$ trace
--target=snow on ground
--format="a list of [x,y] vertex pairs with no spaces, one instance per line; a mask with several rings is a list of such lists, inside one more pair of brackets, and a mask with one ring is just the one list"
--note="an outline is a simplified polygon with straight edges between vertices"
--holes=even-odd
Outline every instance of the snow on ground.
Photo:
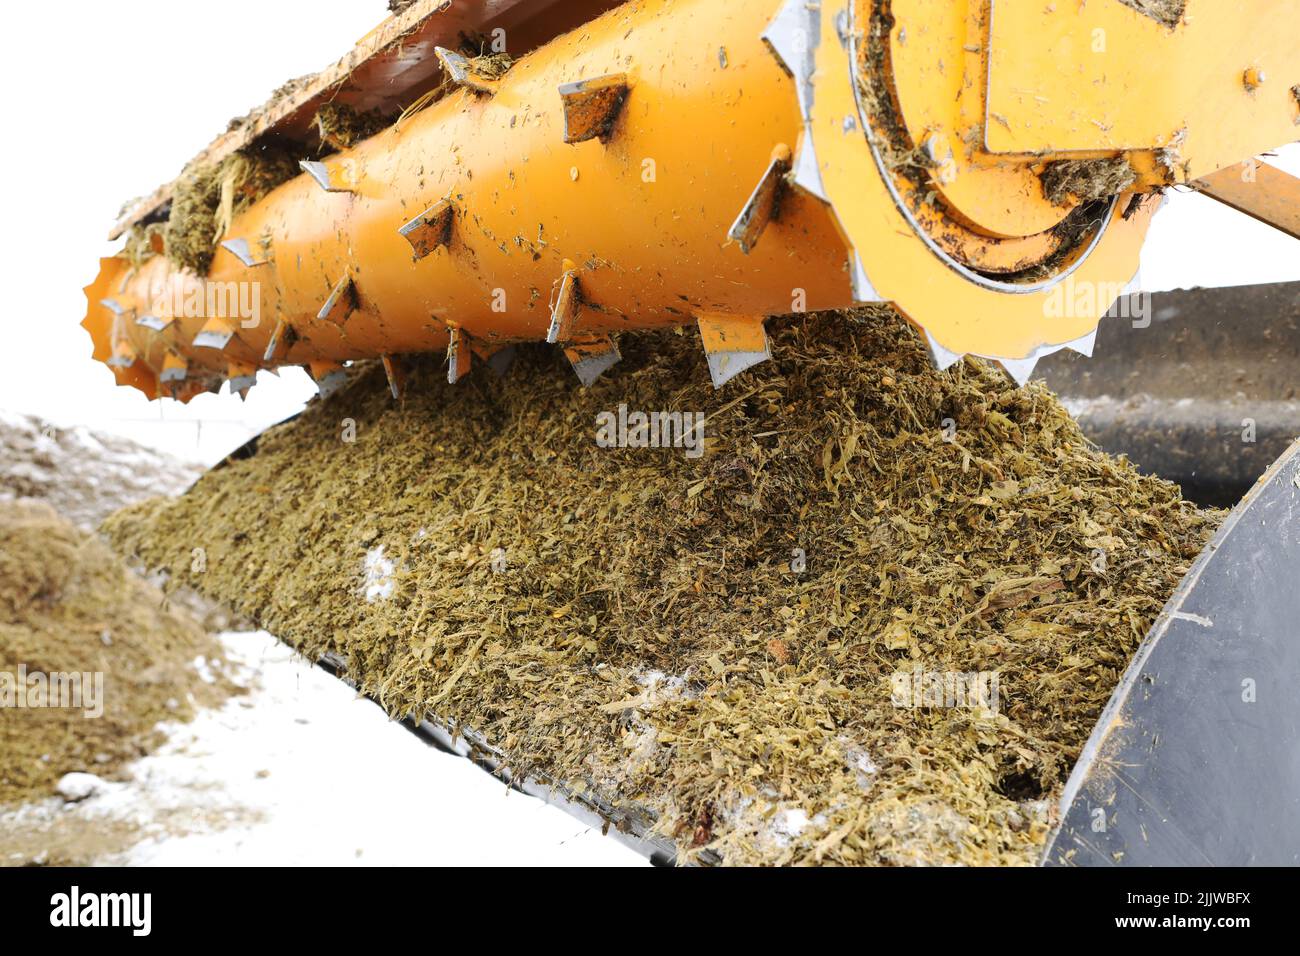
[[42,420],[0,409],[0,500],[32,498],[45,501],[66,518],[86,529],[93,529],[114,510],[156,495],[181,493],[197,479],[202,469],[128,440],[81,427],[58,428]]
[[468,761],[436,751],[387,718],[380,709],[264,633],[221,634],[230,663],[242,669],[252,690],[216,711],[203,712],[190,724],[168,727],[169,743],[134,765],[132,783],[108,783],[90,799],[64,806],[58,799],[24,808],[0,825],[0,831],[26,829],[45,846],[66,846],[73,840],[98,863],[144,865],[645,865],[642,857],[544,802],[512,791]]

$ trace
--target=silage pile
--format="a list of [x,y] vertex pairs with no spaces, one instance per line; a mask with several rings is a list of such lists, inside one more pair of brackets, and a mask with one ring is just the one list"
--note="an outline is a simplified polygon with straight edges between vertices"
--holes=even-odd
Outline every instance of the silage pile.
[[200,475],[202,468],[120,437],[81,427],[59,428],[35,418],[0,410],[0,501],[42,500],[78,526],[89,530],[97,527],[112,511],[159,494],[178,495]]
[[[586,393],[553,351],[529,348],[505,382],[482,370],[453,389],[433,362],[417,370],[402,406],[393,404],[379,369],[363,370],[348,390],[261,438],[256,455],[209,473],[183,499],[140,504],[105,525],[117,548],[246,613],[309,656],[341,655],[352,679],[396,714],[427,716],[481,733],[504,752],[511,770],[648,811],[686,858],[742,863],[1020,863],[1033,861],[1046,838],[1062,783],[1131,655],[1218,521],[1181,500],[1178,490],[1090,447],[1055,398],[1039,385],[1017,390],[1000,371],[971,360],[938,374],[915,333],[887,309],[771,321],[775,358],[715,394],[694,333],[623,337],[624,363]],[[598,448],[597,415],[627,409],[705,412],[708,453],[694,460],[680,449]],[[1000,708],[898,705],[896,674],[997,673]],[[190,572],[193,547],[207,553],[204,573]]]
[[0,501],[0,806],[51,796],[64,773],[85,772],[111,777],[162,740],[158,722],[188,719],[196,706],[218,704],[233,688],[223,677],[220,646],[184,612],[169,609],[162,594],[133,575],[103,542],[58,516],[46,503]]
[[[173,264],[201,276],[207,276],[219,240],[226,234],[235,217],[299,173],[298,159],[291,151],[268,145],[255,145],[239,150],[217,163],[191,162],[174,184],[169,216],[162,233],[163,250]],[[147,238],[147,227],[135,226],[128,238],[126,253],[130,257],[142,237]]]

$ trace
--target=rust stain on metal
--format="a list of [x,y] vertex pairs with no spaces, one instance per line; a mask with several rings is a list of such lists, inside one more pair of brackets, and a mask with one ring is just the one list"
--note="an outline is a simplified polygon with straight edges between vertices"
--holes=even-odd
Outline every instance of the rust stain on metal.
[[766,170],[747,203],[729,232],[729,238],[737,242],[746,256],[750,253],[768,224],[779,217],[783,184],[792,164],[792,152],[786,144],[780,144],[775,150]]
[[604,139],[608,136],[629,94],[629,86],[626,74],[612,74],[604,76],[562,85],[559,90],[564,109],[565,123],[565,142],[572,144],[598,138]]
[[399,231],[411,245],[416,259],[422,259],[439,247],[450,244],[451,233],[455,210],[450,200],[444,199],[419,215],[403,226]]
[[551,321],[546,340],[552,344],[570,342],[577,327],[581,301],[577,268],[573,263],[566,261],[565,269],[554,290],[552,301]]

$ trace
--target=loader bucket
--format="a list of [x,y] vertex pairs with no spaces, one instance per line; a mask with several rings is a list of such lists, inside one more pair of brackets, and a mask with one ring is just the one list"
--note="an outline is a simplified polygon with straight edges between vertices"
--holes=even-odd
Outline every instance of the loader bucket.
[[[1300,700],[1294,689],[1300,678],[1300,598],[1295,568],[1300,567],[1300,440],[1274,464],[1238,506],[1185,577],[1127,669],[1074,768],[1060,802],[1061,820],[1040,861],[1045,866],[1115,866],[1296,865],[1300,859]],[[406,728],[441,751],[462,756],[523,792],[548,802],[594,826],[613,822],[609,834],[659,866],[674,864],[672,842],[651,832],[651,821],[628,808],[603,804],[525,776],[514,777],[489,741],[424,720],[405,720]],[[346,681],[341,661],[327,655],[318,666]]]
[[1296,865],[1300,860],[1300,696],[1295,691],[1300,669],[1300,448],[1299,441],[1270,468],[1232,514],[1188,573],[1136,655],[1105,710],[1067,784],[1062,801],[1062,823],[1043,856],[1046,865]]
[[[1300,598],[1295,568],[1300,567],[1300,445],[1299,441],[1273,465],[1231,515],[1186,576],[1125,673],[1072,772],[1061,801],[1061,820],[1040,861],[1046,866],[1295,865],[1300,862],[1300,746],[1300,696],[1294,692],[1300,671]],[[465,757],[513,786],[594,825],[612,821],[611,835],[660,866],[674,863],[673,844],[651,832],[650,820],[626,808],[604,805],[530,778],[512,776],[488,741],[457,733],[427,720],[406,720],[405,727],[439,750]],[[346,680],[340,661],[327,657],[318,662],[327,672]]]

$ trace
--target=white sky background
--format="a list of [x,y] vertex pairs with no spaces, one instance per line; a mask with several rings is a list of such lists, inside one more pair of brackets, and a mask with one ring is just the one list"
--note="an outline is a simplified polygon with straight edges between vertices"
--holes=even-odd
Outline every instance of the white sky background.
[[86,311],[82,289],[98,272],[98,260],[121,247],[104,239],[124,202],[175,178],[187,161],[224,129],[229,119],[247,112],[287,79],[316,71],[338,59],[387,15],[385,0],[318,0],[308,4],[270,0],[226,0],[216,5],[168,0],[72,0],[57,5],[5,3],[0,13],[6,50],[0,68],[8,97],[6,142],[0,156],[4,179],[3,261],[7,284],[0,408],[39,415],[57,424],[82,424],[123,435],[179,456],[212,464],[260,431],[297,411],[316,389],[301,369],[283,369],[279,378],[263,372],[246,405],[230,394],[200,396],[187,407],[171,400],[151,402],[133,388],[118,388],[109,369],[91,360],[89,338],[79,324]]
[[[103,239],[123,202],[169,180],[235,116],[246,112],[287,79],[320,69],[338,58],[387,15],[384,0],[318,0],[310,4],[253,0],[225,0],[217,6],[164,0],[132,0],[113,3],[69,0],[57,5],[5,3],[0,13],[8,48],[0,64],[8,96],[3,163],[4,364],[0,379],[0,408],[36,414],[56,424],[81,424],[124,435],[183,457],[212,464],[256,433],[297,411],[315,389],[301,369],[283,369],[279,379],[263,371],[246,405],[230,394],[200,396],[186,408],[173,401],[149,402],[134,389],[116,387],[110,371],[90,359],[90,340],[78,324],[86,309],[82,289],[97,273],[97,260],[121,246]],[[1143,258],[1143,283],[1148,291],[1300,279],[1300,244],[1201,196],[1176,193],[1156,219]],[[1300,146],[1292,145],[1274,162],[1300,175]]]

